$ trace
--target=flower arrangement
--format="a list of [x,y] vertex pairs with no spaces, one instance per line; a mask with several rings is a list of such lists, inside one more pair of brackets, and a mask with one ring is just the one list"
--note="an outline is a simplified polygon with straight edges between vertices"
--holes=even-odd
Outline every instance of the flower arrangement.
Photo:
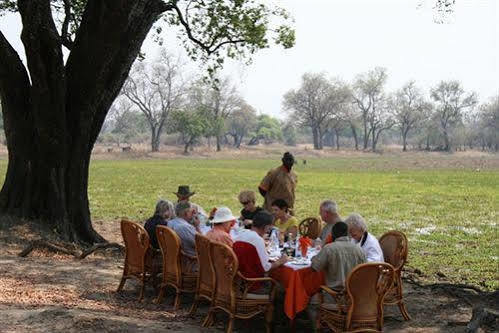
[[304,257],[307,255],[308,249],[308,248],[312,246],[312,241],[309,237],[303,236],[305,237],[300,237],[299,242],[299,247],[302,253],[303,258]]

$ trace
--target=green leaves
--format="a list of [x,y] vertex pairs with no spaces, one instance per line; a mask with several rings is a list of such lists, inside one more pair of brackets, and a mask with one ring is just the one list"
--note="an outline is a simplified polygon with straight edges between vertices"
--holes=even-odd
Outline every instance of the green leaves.
[[191,58],[195,60],[199,60],[207,67],[209,76],[213,76],[215,72],[223,66],[225,56],[251,63],[251,57],[256,51],[270,46],[270,41],[285,48],[293,47],[295,40],[294,30],[288,25],[291,21],[289,14],[282,8],[272,7],[255,0],[213,0],[207,1],[193,0],[188,2],[175,2],[173,11],[167,13],[164,17],[164,21],[170,25],[183,26],[182,30],[178,35]]

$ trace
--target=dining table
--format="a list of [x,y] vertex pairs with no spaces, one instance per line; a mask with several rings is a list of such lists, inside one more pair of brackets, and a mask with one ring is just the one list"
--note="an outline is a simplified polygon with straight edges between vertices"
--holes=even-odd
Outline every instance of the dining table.
[[311,247],[306,257],[298,258],[291,257],[289,261],[283,265],[274,269],[270,272],[270,276],[281,284],[285,290],[284,305],[284,311],[286,315],[290,320],[293,327],[295,316],[307,307],[311,297],[320,290],[320,286],[325,283],[325,276],[323,271],[316,271],[311,268],[311,259],[318,251]]

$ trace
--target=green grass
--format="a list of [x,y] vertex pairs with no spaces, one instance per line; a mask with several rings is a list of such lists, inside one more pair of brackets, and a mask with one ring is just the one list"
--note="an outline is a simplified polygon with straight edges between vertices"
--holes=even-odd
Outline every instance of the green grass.
[[[499,289],[499,252],[497,226],[499,218],[499,170],[494,169],[482,172],[460,169],[419,170],[397,169],[391,167],[391,160],[380,156],[377,160],[347,157],[323,159],[310,159],[306,166],[297,166],[298,180],[296,211],[299,218],[317,215],[320,201],[330,197],[338,202],[341,215],[345,217],[352,212],[358,212],[366,218],[370,231],[378,237],[387,230],[396,229],[405,232],[409,239],[409,266],[421,269],[431,281],[437,272],[443,273],[454,282],[469,283],[492,289]],[[89,193],[93,220],[112,220],[125,216],[138,220],[144,220],[151,214],[158,198],[173,199],[178,185],[189,184],[196,193],[192,200],[207,209],[220,205],[228,205],[235,213],[241,209],[236,196],[242,188],[255,190],[268,169],[277,165],[276,159],[236,160],[177,159],[173,160],[117,160],[111,161],[95,160],[91,163]],[[5,164],[2,160],[1,169],[5,170]]]

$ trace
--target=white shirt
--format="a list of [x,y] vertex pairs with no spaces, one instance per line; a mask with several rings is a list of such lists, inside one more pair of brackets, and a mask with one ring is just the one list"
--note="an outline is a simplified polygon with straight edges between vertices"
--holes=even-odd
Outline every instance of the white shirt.
[[354,239],[352,239],[352,241],[360,246],[364,252],[366,256],[367,262],[384,262],[384,258],[382,250],[377,239],[372,234],[368,233],[367,232],[367,236],[365,240],[363,245],[361,245],[361,243],[364,237],[362,238],[360,242],[358,242]]
[[257,252],[261,262],[263,268],[265,272],[269,271],[271,267],[271,263],[269,261],[269,257],[266,250],[264,239],[259,235],[255,231],[247,229],[242,229],[238,234],[234,241],[235,242],[239,241],[248,243],[254,246]]

